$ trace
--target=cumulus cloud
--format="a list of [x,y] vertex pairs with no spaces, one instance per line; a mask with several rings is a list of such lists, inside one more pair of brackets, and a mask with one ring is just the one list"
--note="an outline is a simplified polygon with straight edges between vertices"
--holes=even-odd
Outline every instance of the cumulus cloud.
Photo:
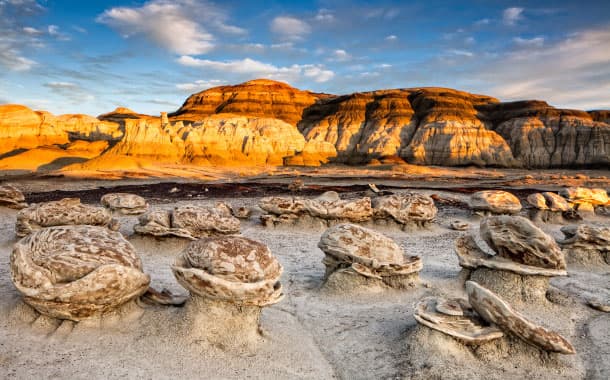
[[196,92],[221,85],[227,83],[223,80],[211,79],[213,80],[197,80],[193,82],[176,84],[176,88],[182,91],[189,92]]
[[477,73],[493,84],[491,90],[495,95],[508,99],[530,98],[547,99],[557,105],[583,108],[594,107],[610,107],[610,32],[610,27],[592,29],[573,34],[561,41],[529,50],[517,49],[488,64],[493,70]]
[[127,38],[134,36],[141,36],[170,51],[180,54],[203,54],[209,52],[214,46],[214,35],[205,28],[211,28],[221,33],[234,34],[246,34],[245,30],[236,26],[227,24],[228,16],[225,12],[210,3],[192,0],[180,0],[176,1],[160,0],[152,0],[139,7],[116,7],[106,10],[96,18],[98,22],[105,24],[116,30]]
[[509,7],[511,8],[506,8],[503,12],[502,19],[504,24],[507,25],[511,26],[516,24],[517,22],[523,18],[523,14],[524,8],[518,7]]
[[311,28],[308,23],[297,18],[286,16],[277,16],[271,22],[270,27],[271,31],[277,35],[280,39],[287,40],[298,41],[303,39],[311,32]]
[[205,59],[200,59],[189,56],[182,56],[176,61],[181,65],[203,69],[221,73],[240,74],[249,78],[260,77],[288,81],[294,81],[300,78],[309,78],[319,83],[325,82],[333,78],[334,72],[325,68],[321,65],[306,64],[302,65],[294,64],[290,66],[279,67],[272,64],[262,62],[248,58],[237,60],[221,61],[217,61]]
[[517,46],[524,47],[540,47],[544,45],[545,38],[543,37],[536,37],[528,39],[527,38],[516,37],[512,39],[514,40],[513,41]]
[[333,12],[327,9],[322,8],[318,10],[317,14],[314,16],[314,20],[320,22],[327,23],[331,23],[335,21],[335,17]]
[[385,40],[390,41],[394,41],[398,39],[399,38],[395,35],[389,35],[385,37]]
[[38,47],[42,45],[38,38],[38,36],[44,33],[35,28],[28,25],[29,19],[39,14],[44,9],[37,1],[29,0],[2,0],[0,3],[0,66],[11,71],[25,71],[29,70],[36,65],[35,61],[27,57],[24,52],[30,48],[34,47]]
[[333,51],[331,57],[330,56],[328,60],[334,62],[343,62],[348,61],[352,59],[352,57],[349,53],[342,49],[337,49]]

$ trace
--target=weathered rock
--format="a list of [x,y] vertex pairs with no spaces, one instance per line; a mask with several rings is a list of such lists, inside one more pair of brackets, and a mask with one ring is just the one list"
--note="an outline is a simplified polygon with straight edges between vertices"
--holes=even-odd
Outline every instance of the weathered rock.
[[584,224],[561,227],[561,231],[565,235],[565,239],[557,241],[566,255],[568,262],[589,265],[610,264],[610,227],[600,227]]
[[77,321],[110,311],[138,297],[148,289],[150,277],[142,272],[142,264],[133,246],[118,233],[101,227],[78,225],[80,226],[62,226],[46,228],[35,232],[16,243],[11,256],[11,278],[16,287],[23,296],[25,302],[41,313],[56,318]]
[[101,201],[102,205],[114,211],[116,211],[124,215],[136,215],[144,213],[148,208],[148,204],[144,198],[135,194],[123,193],[109,193],[102,196]]
[[189,205],[176,207],[173,211],[159,210],[154,210],[140,216],[138,225],[134,226],[134,231],[141,234],[149,234],[155,236],[174,236],[194,239],[215,235],[237,234],[240,230],[240,220],[232,216],[229,208],[223,204],[219,204],[214,207],[205,207]]
[[19,189],[14,186],[9,184],[0,185],[0,206],[3,206],[15,209],[21,209],[28,206],[26,202],[23,193]]
[[597,188],[589,189],[591,188],[573,187],[569,187],[561,190],[560,195],[569,200],[571,203],[576,204],[586,203],[594,206],[601,205],[605,205],[610,203],[610,198],[609,200],[608,193],[603,189]]
[[466,300],[460,299],[447,299],[436,297],[426,297],[418,302],[415,310],[414,317],[419,323],[435,330],[440,331],[457,339],[466,344],[480,344],[503,336],[502,331],[496,327],[491,325],[479,317],[472,309]]
[[535,226],[532,222],[525,218],[518,216],[493,216],[484,218],[481,222],[480,229],[481,236],[492,249],[497,253],[499,257],[504,257],[517,263],[532,266],[549,269],[565,269],[566,265],[564,256],[554,239]]
[[230,236],[226,237],[205,238],[191,243],[176,259],[172,268],[173,272],[180,284],[189,290],[193,294],[203,297],[241,305],[265,306],[278,302],[283,295],[279,279],[282,272],[282,267],[264,244],[244,237]]
[[501,271],[509,271],[520,275],[529,276],[566,276],[568,272],[564,269],[552,269],[518,263],[508,258],[503,257],[499,255],[489,255],[478,246],[472,234],[460,237],[456,241],[455,246],[460,266],[469,269],[476,269],[481,267],[493,269]]
[[533,207],[539,210],[548,210],[548,206],[546,204],[546,198],[540,193],[531,193],[526,199],[527,203]]
[[574,347],[564,337],[541,326],[535,324],[527,319],[519,313],[512,309],[510,305],[489,290],[472,281],[467,281],[466,286],[469,302],[474,310],[483,318],[487,321],[496,325],[505,331],[514,334],[528,343],[547,351],[556,352],[564,354],[575,354]]
[[[369,278],[374,278],[382,281],[387,285],[393,287],[406,287],[416,279],[411,275],[419,272],[423,266],[421,259],[416,256],[406,256],[401,248],[391,239],[376,231],[353,224],[342,224],[330,228],[323,233],[318,246],[326,255],[323,262],[326,266],[326,275],[327,279],[336,272],[352,271]],[[403,284],[398,280],[404,277],[407,281]]]
[[469,229],[470,227],[470,225],[468,223],[457,220],[453,220],[455,221],[450,222],[449,227],[454,230],[459,231],[464,231]]
[[568,202],[564,198],[557,194],[552,192],[545,192],[541,194],[543,195],[547,206],[550,211],[557,211],[564,212],[570,210],[571,208]]
[[471,208],[476,212],[490,213],[495,214],[517,214],[522,208],[521,204],[518,198],[509,192],[497,190],[487,190],[481,191],[472,194],[469,204]]
[[370,198],[366,197],[353,200],[341,200],[336,192],[327,192],[316,198],[310,199],[295,197],[270,197],[262,198],[259,202],[259,207],[272,215],[262,216],[270,223],[295,222],[303,215],[307,215],[319,219],[331,221],[340,221],[361,222],[371,219],[373,212]]
[[180,284],[189,290],[191,296],[185,307],[189,338],[210,343],[217,347],[234,349],[251,348],[259,342],[262,334],[260,323],[261,308],[275,303],[281,300],[283,296],[281,285],[279,281],[282,271],[282,267],[266,246],[259,242],[243,237],[218,237],[202,239],[191,243],[176,259],[171,269]]
[[397,222],[403,224],[412,224],[410,223],[422,224],[429,223],[433,221],[437,213],[437,209],[432,198],[424,194],[409,192],[374,198],[373,202],[374,216],[377,218],[384,218],[391,217]]
[[16,230],[17,236],[23,237],[38,229],[46,227],[66,225],[82,225],[105,226],[114,230],[118,230],[119,225],[106,208],[82,204],[78,198],[65,198],[58,201],[53,201],[31,205],[28,207],[19,211],[17,215]]

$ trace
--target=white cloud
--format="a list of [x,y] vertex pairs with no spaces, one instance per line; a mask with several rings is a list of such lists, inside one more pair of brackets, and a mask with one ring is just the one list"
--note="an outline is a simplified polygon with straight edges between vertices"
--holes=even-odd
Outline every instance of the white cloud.
[[0,41],[0,65],[5,67],[13,71],[25,71],[30,70],[33,66],[37,64],[36,62],[21,55],[21,54],[18,50],[14,49]]
[[352,59],[352,56],[344,50],[342,49],[337,49],[332,52],[332,53],[331,57],[329,57],[328,61],[339,62],[343,62],[348,61]]
[[288,81],[294,81],[302,77],[312,78],[316,82],[322,83],[328,81],[334,76],[334,72],[325,68],[321,65],[316,65],[310,64],[300,65],[294,64],[290,66],[279,67],[272,64],[262,62],[247,58],[239,60],[219,61],[200,59],[188,56],[182,56],[176,60],[181,65],[203,69],[221,73],[237,74],[247,76],[250,78],[259,77]]
[[398,39],[399,38],[395,35],[389,35],[385,37],[385,40],[390,41],[394,41]]
[[327,23],[331,23],[335,21],[335,17],[333,12],[327,9],[321,8],[323,9],[318,10],[318,13],[314,16],[314,20],[320,22]]
[[509,99],[534,98],[548,100],[557,105],[583,108],[596,107],[610,107],[610,53],[610,27],[582,31],[556,43],[529,50],[518,49],[498,58],[496,62],[491,62],[487,65],[494,68],[488,72],[477,73],[493,83],[492,90],[495,95]]
[[514,37],[516,38],[513,38],[513,42],[518,46],[523,47],[540,47],[544,45],[545,38],[543,37],[535,37],[530,39],[518,37]]
[[212,79],[214,80],[197,80],[194,82],[188,83],[184,83],[176,84],[176,88],[183,91],[190,92],[196,92],[221,85],[227,83],[222,80]]
[[270,28],[272,32],[276,34],[282,39],[287,40],[298,41],[303,39],[307,35],[311,32],[311,28],[308,23],[299,19],[293,17],[285,16],[278,16],[271,21]]
[[524,8],[518,7],[509,7],[511,8],[506,8],[503,12],[503,18],[502,16],[503,23],[510,26],[514,25],[520,20],[523,18],[523,14]]
[[75,104],[79,104],[84,101],[85,102],[89,102],[95,100],[95,96],[81,87],[81,86],[75,83],[62,81],[57,81],[53,82],[49,82],[42,85],[48,88],[54,93],[68,99],[71,103]]
[[487,18],[482,18],[484,19],[477,20],[474,24],[477,26],[488,25],[491,21],[491,20]]
[[23,30],[24,33],[28,35],[35,36],[37,36],[43,34],[43,31],[40,30],[33,27],[24,27]]
[[98,16],[97,21],[107,25],[118,31],[126,38],[133,36],[142,36],[166,49],[179,54],[203,54],[209,52],[214,46],[214,37],[206,28],[212,28],[221,33],[234,34],[246,34],[244,29],[226,23],[228,17],[225,12],[210,3],[204,1],[186,0],[171,1],[167,0],[152,0],[139,7],[116,7],[108,9]]
[[469,57],[473,57],[474,55],[474,53],[470,51],[457,49],[451,49],[447,51],[450,54],[460,56]]

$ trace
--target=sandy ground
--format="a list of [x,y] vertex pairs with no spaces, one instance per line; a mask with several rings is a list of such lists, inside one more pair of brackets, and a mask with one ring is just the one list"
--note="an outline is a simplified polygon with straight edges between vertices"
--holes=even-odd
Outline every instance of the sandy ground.
[[[477,234],[478,220],[463,209],[443,206],[431,229],[402,231],[394,227],[374,227],[393,238],[410,254],[420,255],[424,263],[420,284],[412,290],[331,294],[321,289],[324,270],[323,253],[316,247],[323,230],[296,228],[266,229],[259,224],[255,215],[249,221],[242,221],[242,234],[266,243],[284,267],[282,281],[286,297],[279,303],[263,310],[262,323],[265,339],[254,351],[238,352],[192,340],[182,322],[185,309],[152,307],[128,313],[111,324],[100,324],[64,322],[60,325],[41,317],[37,319],[23,303],[10,280],[9,255],[15,241],[14,226],[16,211],[0,208],[0,378],[72,378],[76,379],[131,378],[190,378],[317,379],[472,378],[610,379],[610,315],[588,308],[582,298],[588,294],[610,296],[610,268],[570,268],[570,277],[552,279],[552,285],[561,291],[563,301],[541,311],[533,305],[520,310],[533,319],[561,333],[575,345],[577,356],[541,356],[528,347],[523,348],[523,352],[475,356],[451,339],[417,325],[412,315],[415,302],[427,295],[464,296],[457,258],[453,251],[454,240],[461,234],[446,227],[451,220],[458,219],[471,223],[471,229]],[[171,274],[170,264],[186,243],[176,238],[161,240],[132,234],[136,217],[121,217],[122,231],[138,250],[155,287],[185,293]],[[171,208],[177,204],[210,204],[222,200],[236,206],[255,206],[259,198],[234,198],[228,199],[197,199],[155,203],[155,207]],[[546,224],[542,229],[560,238],[560,225]],[[429,190],[424,192],[465,199],[466,195]],[[42,187],[38,181],[23,184],[33,192]],[[590,222],[608,225],[610,218],[594,217]],[[50,183],[47,190],[58,186]]]

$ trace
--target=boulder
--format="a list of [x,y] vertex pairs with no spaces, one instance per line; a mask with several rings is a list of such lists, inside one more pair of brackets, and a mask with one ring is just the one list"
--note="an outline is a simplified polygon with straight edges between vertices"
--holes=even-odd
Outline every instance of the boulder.
[[150,278],[142,270],[142,263],[134,248],[121,234],[102,227],[79,225],[51,227],[38,230],[16,243],[10,259],[11,269],[11,278],[16,288],[23,296],[24,301],[42,314],[56,318],[77,321],[111,311],[143,294],[148,288]]
[[437,209],[434,202],[431,197],[424,194],[409,192],[397,194],[387,196],[383,196],[374,198],[373,203],[374,214],[375,218],[391,218],[401,224],[412,224],[410,223],[420,224],[429,223],[433,221],[437,213]]
[[124,215],[136,215],[144,213],[148,208],[148,204],[144,198],[135,194],[123,193],[109,193],[101,197],[101,204],[105,207]]
[[466,290],[469,302],[473,309],[484,319],[488,322],[496,325],[505,332],[509,332],[517,336],[526,342],[547,351],[565,354],[575,354],[575,350],[571,343],[557,333],[549,330],[532,322],[516,311],[505,301],[489,290],[472,281],[466,281]]
[[495,214],[518,214],[522,207],[518,198],[509,192],[497,190],[486,190],[484,191],[480,191],[472,194],[469,204],[472,210],[479,212]]
[[185,311],[189,338],[210,343],[215,346],[231,348],[249,348],[261,340],[260,316],[262,307],[271,305],[280,301],[283,296],[282,287],[279,281],[283,268],[265,245],[252,239],[234,236],[223,237],[205,238],[193,242],[177,257],[172,266],[172,270],[178,282],[188,290],[191,296],[186,305]]
[[55,226],[70,225],[81,225],[104,226],[117,231],[119,227],[118,221],[112,218],[111,213],[106,208],[82,204],[78,198],[65,198],[58,201],[53,201],[30,205],[30,206],[19,211],[17,215],[16,228],[16,234],[21,237],[25,236],[40,228]]
[[605,264],[610,265],[610,227],[602,227],[584,224],[561,227],[561,231],[565,237],[563,240],[559,240],[558,242],[566,256],[568,262],[596,266]]
[[480,232],[481,236],[490,247],[496,252],[498,256],[511,260],[517,263],[532,266],[549,269],[557,269],[562,270],[566,268],[566,265],[564,256],[554,239],[535,226],[532,222],[525,218],[518,216],[494,216],[485,218],[481,221],[480,228]]
[[467,301],[459,298],[451,299],[447,299],[439,297],[426,297],[418,302],[414,313],[414,317],[418,323],[453,337],[466,344],[472,344],[476,345],[496,339],[500,338],[504,335],[501,330],[485,321],[477,315]]
[[594,189],[579,187],[569,187],[561,190],[560,195],[567,199],[574,204],[580,204],[585,203],[589,204],[593,206],[606,205],[610,203],[607,191],[599,188],[592,188]]
[[[336,272],[354,272],[365,277],[380,280],[387,285],[393,287],[404,287],[413,282],[415,276],[423,267],[421,259],[416,256],[406,256],[403,251],[393,240],[378,232],[367,228],[352,224],[342,224],[327,229],[321,237],[318,247],[327,255],[323,261],[326,266],[326,275],[327,279]],[[406,279],[406,283],[401,283],[400,279]]]
[[140,234],[149,234],[155,236],[173,236],[182,237],[194,240],[203,237],[218,235],[237,234],[240,230],[240,221],[232,215],[230,210],[225,204],[218,204],[213,207],[204,207],[191,205],[179,206],[170,211],[166,210],[153,210],[139,217],[139,224],[134,226],[134,231]]
[[27,207],[27,203],[25,202],[25,198],[23,194],[19,189],[14,186],[9,184],[0,185],[0,206],[3,206],[15,209],[21,209]]

